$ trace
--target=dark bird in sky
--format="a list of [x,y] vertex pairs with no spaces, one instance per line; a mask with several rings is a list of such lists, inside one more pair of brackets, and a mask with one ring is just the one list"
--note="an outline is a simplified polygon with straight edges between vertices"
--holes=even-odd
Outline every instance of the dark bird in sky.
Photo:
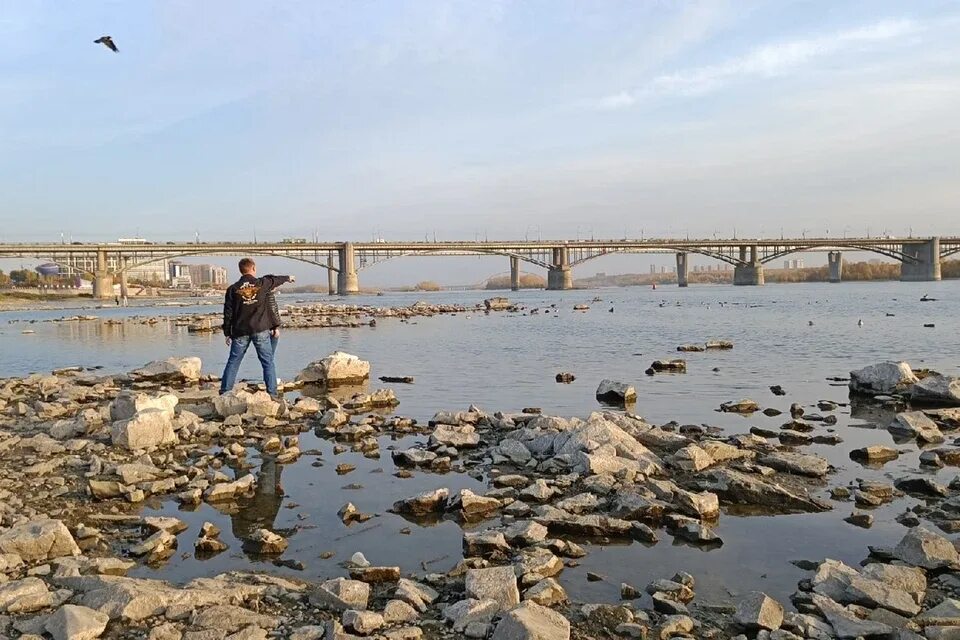
[[94,41],[94,43],[102,44],[110,49],[115,52],[118,52],[118,48],[113,41],[111,36],[103,36]]

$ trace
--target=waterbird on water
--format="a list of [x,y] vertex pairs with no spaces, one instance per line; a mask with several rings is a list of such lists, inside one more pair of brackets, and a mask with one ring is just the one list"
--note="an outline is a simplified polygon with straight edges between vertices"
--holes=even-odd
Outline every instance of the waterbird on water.
[[113,41],[111,36],[105,35],[95,40],[93,43],[102,44],[114,52],[118,52],[118,48]]
[[808,325],[811,326],[815,325],[814,324],[814,323],[811,319],[809,322],[808,320]]
[[864,320],[860,319],[858,321],[858,326],[862,327],[863,325],[863,321]]

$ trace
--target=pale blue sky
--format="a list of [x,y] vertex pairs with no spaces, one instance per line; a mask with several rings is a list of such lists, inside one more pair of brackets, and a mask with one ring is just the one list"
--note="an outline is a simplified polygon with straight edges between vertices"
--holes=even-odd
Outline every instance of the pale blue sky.
[[[413,238],[517,237],[539,233],[544,237],[672,235],[741,235],[864,232],[960,234],[960,4],[949,2],[560,1],[555,0],[447,2],[350,0],[267,3],[241,0],[95,1],[0,0],[0,240],[108,240],[137,234],[156,240],[192,238],[238,240],[320,235],[322,239]],[[91,41],[110,33],[121,50],[117,55]]]

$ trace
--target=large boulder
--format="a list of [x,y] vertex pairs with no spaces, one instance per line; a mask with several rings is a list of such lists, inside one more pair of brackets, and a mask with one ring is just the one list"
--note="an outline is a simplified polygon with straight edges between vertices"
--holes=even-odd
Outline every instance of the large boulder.
[[895,362],[889,361],[869,366],[859,370],[850,372],[849,388],[851,392],[867,395],[885,395],[908,392],[919,380],[907,362]]
[[570,640],[570,623],[564,616],[557,612],[529,601],[524,603],[506,613],[499,622],[491,640]]
[[106,628],[109,621],[109,615],[81,606],[65,604],[58,611],[48,618],[44,626],[48,633],[56,640],[93,640],[100,637]]
[[113,444],[131,450],[143,449],[177,443],[178,439],[173,428],[173,423],[168,412],[162,409],[155,408],[142,410],[129,419],[114,422],[111,428],[111,438]]
[[39,519],[19,525],[0,533],[0,552],[12,554],[16,554],[26,562],[33,562],[68,556],[75,556],[80,554],[80,550],[66,526],[60,520],[48,519]]
[[169,414],[172,419],[175,415],[175,410],[178,403],[178,396],[171,394],[166,394],[155,396],[129,391],[122,391],[110,405],[110,416],[112,421],[127,420],[131,418],[139,412],[146,409],[159,409]]
[[960,378],[950,376],[930,375],[912,386],[910,392],[911,400],[914,404],[960,406]]
[[131,376],[138,379],[162,382],[191,382],[199,380],[202,364],[201,359],[197,357],[186,357],[180,358],[172,357],[164,360],[155,361],[148,363],[142,367],[131,372]]
[[318,361],[311,363],[297,375],[297,380],[310,384],[316,384],[330,386],[361,383],[368,379],[370,374],[370,363],[350,354],[338,351]]
[[629,404],[635,402],[637,398],[637,394],[634,387],[626,383],[605,379],[599,384],[596,393],[596,399],[602,402],[612,404]]
[[[554,456],[571,455],[576,461],[576,466],[587,473],[617,472],[620,468],[628,467],[649,475],[657,475],[663,472],[664,464],[659,458],[636,439],[612,421],[599,414],[592,414],[586,423],[582,423],[572,429],[556,434],[553,438],[551,449]],[[624,465],[624,459],[632,464]]]

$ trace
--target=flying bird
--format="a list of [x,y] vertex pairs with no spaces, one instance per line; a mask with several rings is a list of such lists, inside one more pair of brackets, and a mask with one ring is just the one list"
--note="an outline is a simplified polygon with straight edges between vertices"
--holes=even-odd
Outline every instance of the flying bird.
[[103,36],[94,41],[94,43],[102,44],[110,49],[115,52],[118,52],[118,48],[113,41],[111,36]]

